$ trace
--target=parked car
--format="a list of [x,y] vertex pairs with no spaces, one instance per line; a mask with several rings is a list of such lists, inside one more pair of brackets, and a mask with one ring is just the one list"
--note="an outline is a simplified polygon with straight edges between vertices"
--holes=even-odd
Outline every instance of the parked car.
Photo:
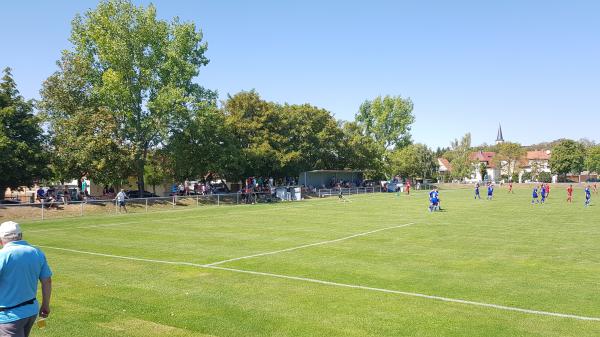
[[125,192],[128,199],[129,198],[133,199],[138,198],[151,198],[158,197],[158,195],[148,191],[143,191],[140,197],[140,194],[138,190],[131,190]]

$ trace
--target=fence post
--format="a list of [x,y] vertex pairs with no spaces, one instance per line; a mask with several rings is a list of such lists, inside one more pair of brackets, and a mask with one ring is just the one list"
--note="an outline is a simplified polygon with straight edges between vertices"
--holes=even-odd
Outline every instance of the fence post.
[[115,214],[118,214],[118,203],[117,199],[113,200],[116,202],[114,202],[115,210]]
[[44,199],[42,199],[41,202],[41,212],[42,220],[44,220]]
[[217,194],[217,204],[219,207],[220,203],[220,196],[221,195]]
[[147,214],[148,211],[148,200],[146,197],[145,202],[145,208]]
[[80,204],[80,216],[83,216],[83,210],[84,204],[82,201]]
[[196,194],[196,207],[200,206],[199,205],[199,196],[200,195]]
[[236,205],[240,204],[239,203],[239,193],[236,193]]
[[173,199],[172,206],[173,210],[175,208],[176,198],[178,196],[174,195],[173,194]]

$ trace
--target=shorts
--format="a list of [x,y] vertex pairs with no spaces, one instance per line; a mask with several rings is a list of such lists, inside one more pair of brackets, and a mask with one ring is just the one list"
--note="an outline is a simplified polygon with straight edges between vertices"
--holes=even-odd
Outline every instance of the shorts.
[[0,323],[0,336],[26,337],[29,336],[31,330],[35,322],[37,316],[35,314],[34,316],[7,323]]
[[125,201],[120,201],[118,202],[119,206],[124,207],[125,205]]

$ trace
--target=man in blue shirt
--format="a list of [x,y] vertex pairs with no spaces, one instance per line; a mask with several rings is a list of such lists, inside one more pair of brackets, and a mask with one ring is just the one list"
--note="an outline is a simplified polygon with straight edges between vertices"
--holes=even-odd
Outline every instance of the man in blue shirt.
[[540,190],[541,195],[541,199],[540,204],[544,204],[546,199],[547,194],[546,193],[546,188],[544,184],[542,184]]
[[538,187],[536,186],[534,186],[532,194],[532,202],[530,203],[534,204],[534,200],[536,204],[537,203],[539,202],[538,197]]
[[493,184],[489,183],[488,182],[487,193],[487,198],[488,200],[492,200],[493,196],[493,192],[494,188]]
[[[38,314],[44,319],[50,314],[51,278],[52,273],[47,263],[44,253],[40,250],[29,245],[26,241],[22,240],[22,232],[19,224],[10,221],[0,224],[0,239],[3,247],[0,251],[0,336],[9,336],[24,337],[28,336]],[[42,285],[42,304],[38,311],[36,296],[38,279]]]
[[479,189],[480,187],[479,183],[476,183],[475,188],[475,197],[473,198],[477,199],[481,199],[480,197],[480,193]]
[[587,207],[590,204],[591,196],[590,186],[588,185],[585,190],[585,204],[583,204]]

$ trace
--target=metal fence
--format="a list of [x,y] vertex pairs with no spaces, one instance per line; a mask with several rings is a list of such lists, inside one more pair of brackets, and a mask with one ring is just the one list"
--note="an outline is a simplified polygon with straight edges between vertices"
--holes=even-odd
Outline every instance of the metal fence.
[[248,194],[232,193],[228,194],[197,195],[162,197],[126,199],[125,207],[119,207],[117,200],[90,199],[86,201],[50,202],[7,204],[0,205],[0,219],[21,220],[27,219],[32,220],[42,220],[89,216],[105,216],[123,213],[146,213],[177,209],[189,209],[197,207],[277,202],[282,200],[268,193],[254,193]]
[[374,187],[365,187],[343,188],[321,189],[317,190],[317,195],[321,198],[331,196],[336,196],[340,194],[345,195],[360,194],[373,193],[377,193],[382,192],[382,188],[379,186]]

